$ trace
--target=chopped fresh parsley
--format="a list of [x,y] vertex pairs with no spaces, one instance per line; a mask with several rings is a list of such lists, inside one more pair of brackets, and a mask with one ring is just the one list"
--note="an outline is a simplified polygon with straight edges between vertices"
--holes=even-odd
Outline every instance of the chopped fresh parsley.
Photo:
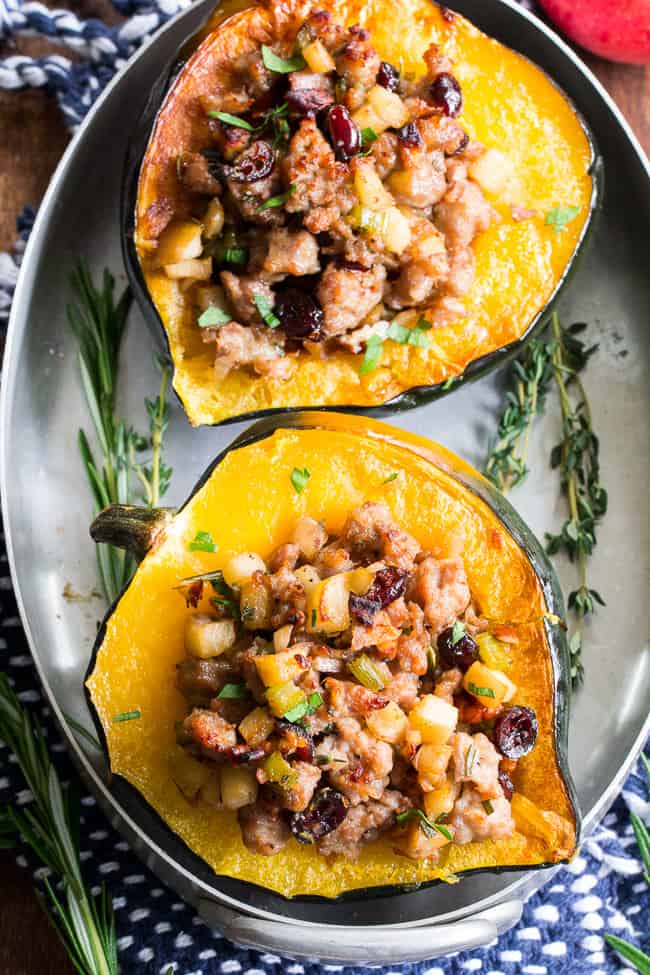
[[564,206],[558,205],[546,213],[545,221],[545,225],[552,227],[554,233],[563,232],[568,224],[573,221],[580,211],[581,207]]
[[311,628],[315,628],[317,620],[317,611],[314,607],[311,612]]
[[399,344],[406,344],[424,348],[429,348],[429,341],[427,337],[424,333],[432,328],[432,324],[423,318],[420,318],[416,325],[411,329],[396,322],[392,322],[387,331],[387,338],[392,340]]
[[490,815],[494,812],[494,808],[492,802],[488,799],[482,801],[482,804],[487,814]]
[[378,136],[376,132],[370,127],[361,129],[361,135],[364,145],[370,145],[377,140]]
[[396,816],[396,822],[400,825],[405,825],[410,821],[414,819],[419,819],[420,828],[427,838],[431,838],[437,832],[444,836],[449,842],[453,842],[453,835],[449,828],[444,825],[439,820],[433,821],[425,814],[423,810],[416,808],[412,808]]
[[467,686],[469,691],[477,696],[485,697],[495,699],[495,694],[493,689],[489,687],[479,687],[470,681]]
[[240,699],[245,698],[250,695],[247,686],[242,683],[226,683],[216,697],[220,699]]
[[217,551],[218,547],[214,541],[210,533],[206,531],[199,531],[193,540],[189,543],[188,548],[189,551],[200,551],[213,553]]
[[262,45],[261,49],[263,62],[266,68],[271,71],[276,73],[285,74],[303,69],[306,65],[304,58],[300,55],[287,59],[282,58],[276,54],[271,48],[266,45]]
[[203,328],[219,326],[231,321],[233,317],[223,309],[214,305],[207,308],[198,318],[198,325]]
[[268,300],[264,295],[253,295],[253,300],[256,307],[265,324],[270,328],[274,329],[280,326],[280,320],[273,312]]
[[248,253],[247,248],[229,247],[224,249],[221,259],[223,262],[238,265],[243,265],[247,263],[248,257]]
[[453,623],[451,637],[451,641],[452,645],[456,645],[465,634],[465,624],[458,620]]
[[306,467],[301,470],[295,466],[290,476],[290,480],[296,492],[300,494],[304,489],[312,473]]
[[269,198],[257,207],[257,212],[262,212],[271,208],[277,208],[285,204],[296,189],[295,184],[291,184],[288,190],[281,194]]
[[131,711],[119,713],[113,716],[113,722],[124,722],[132,720],[138,720],[141,716],[141,711],[138,709],[136,709]]
[[219,120],[231,126],[243,129],[252,132],[255,130],[253,125],[247,121],[229,113],[218,111],[209,111],[207,114],[211,117]]
[[285,713],[283,717],[291,723],[297,723],[303,718],[314,713],[323,703],[323,699],[319,693],[314,692],[307,698]]
[[395,480],[399,476],[399,472],[394,472],[389,475],[389,476],[385,478],[382,482],[383,485],[387,484]]
[[359,373],[362,375],[368,374],[377,368],[381,359],[383,346],[383,341],[380,335],[371,335],[366,342],[366,348],[363,360],[359,368]]
[[213,588],[218,595],[209,600],[215,608],[222,613],[236,620],[241,620],[241,613],[240,606],[233,593],[222,578],[211,581]]
[[441,389],[446,390],[450,389],[453,384],[455,380],[455,377],[448,377],[442,385]]

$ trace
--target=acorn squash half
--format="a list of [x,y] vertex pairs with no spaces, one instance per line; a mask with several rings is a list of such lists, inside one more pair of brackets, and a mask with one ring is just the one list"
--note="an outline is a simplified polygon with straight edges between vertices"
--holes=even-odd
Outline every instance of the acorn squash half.
[[[378,422],[335,413],[302,413],[259,422],[239,437],[208,469],[185,504],[177,512],[115,507],[101,513],[91,529],[94,539],[130,547],[142,560],[131,582],[108,613],[98,633],[86,683],[91,709],[107,749],[112,774],[126,778],[180,838],[219,875],[254,883],[289,898],[303,896],[331,898],[363,889],[376,891],[449,880],[467,872],[535,869],[571,859],[579,838],[579,814],[567,761],[569,660],[561,619],[564,610],[557,580],[539,544],[505,499],[466,463],[435,443]],[[264,557],[287,539],[294,521],[304,513],[322,521],[330,532],[339,532],[349,510],[367,500],[383,500],[401,527],[412,533],[423,548],[445,554],[464,537],[463,557],[473,601],[492,629],[507,624],[512,643],[510,678],[517,684],[517,702],[535,709],[539,727],[537,745],[516,765],[513,810],[517,830],[507,839],[449,845],[437,865],[397,855],[388,836],[366,846],[357,862],[337,857],[332,863],[294,839],[275,857],[251,853],[242,842],[236,813],[216,810],[201,799],[187,800],[172,780],[168,757],[176,742],[175,727],[188,708],[174,683],[175,666],[184,656],[183,632],[189,610],[178,588],[180,579],[221,568],[230,555],[248,550]],[[198,532],[210,532],[216,552],[189,550]],[[290,479],[295,467],[310,474],[300,494]],[[133,720],[115,720],[116,716],[135,713]]]
[[[402,69],[403,74],[424,72],[423,53],[434,41],[449,59],[462,88],[464,109],[458,120],[471,138],[504,153],[511,168],[505,190],[484,193],[499,216],[473,243],[476,275],[462,310],[451,314],[444,325],[426,333],[428,342],[385,342],[380,364],[370,371],[360,370],[364,353],[337,350],[322,359],[301,348],[293,353],[290,379],[252,374],[245,366],[218,378],[214,373],[215,346],[205,343],[196,319],[200,315],[183,282],[166,276],[157,256],[156,222],[189,218],[193,208],[176,172],[183,153],[201,151],[209,140],[206,115],[199,101],[225,72],[229,59],[258,47],[274,33],[276,20],[299,23],[311,7],[291,0],[275,7],[269,2],[251,6],[225,2],[183,51],[182,60],[167,68],[134,134],[124,181],[122,224],[125,260],[140,306],[154,329],[165,337],[174,368],[173,385],[193,426],[266,415],[277,409],[326,408],[382,412],[413,408],[493,369],[518,350],[545,321],[585,239],[600,194],[601,174],[591,133],[569,99],[538,66],[479,31],[465,18],[426,0],[407,0],[399,5],[381,0],[323,0],[312,7],[330,11],[338,23],[367,27],[381,57]],[[418,312],[426,319],[426,303]]]

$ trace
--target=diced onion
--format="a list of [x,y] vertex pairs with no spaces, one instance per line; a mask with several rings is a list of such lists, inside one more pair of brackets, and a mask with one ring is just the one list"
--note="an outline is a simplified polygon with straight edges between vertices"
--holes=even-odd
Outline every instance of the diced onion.
[[161,265],[170,265],[200,257],[203,249],[202,238],[202,224],[192,221],[173,221],[165,228],[160,237],[157,250],[157,259]]
[[207,239],[211,239],[219,236],[223,228],[225,215],[222,203],[218,197],[214,197],[210,202],[203,217],[203,236]]
[[166,276],[175,280],[187,279],[196,280],[210,280],[212,273],[212,261],[210,257],[205,259],[189,259],[176,263],[163,265]]
[[316,40],[302,48],[302,54],[310,70],[315,73],[321,74],[325,74],[335,70],[335,62],[331,55],[324,46],[321,41]]
[[256,571],[266,572],[266,565],[260,556],[255,553],[238,553],[230,558],[224,566],[223,571],[224,579],[228,586],[233,587],[240,587],[246,582],[248,582]]
[[348,669],[361,684],[371,690],[376,691],[382,691],[386,685],[384,674],[376,662],[366,654],[361,654],[348,663]]
[[221,800],[225,809],[234,811],[256,801],[258,789],[258,785],[254,770],[250,768],[223,765],[220,770]]

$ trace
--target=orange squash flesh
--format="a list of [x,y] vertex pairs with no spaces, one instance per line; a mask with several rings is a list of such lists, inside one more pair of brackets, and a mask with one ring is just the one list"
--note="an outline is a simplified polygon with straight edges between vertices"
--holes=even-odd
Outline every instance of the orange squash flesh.
[[[457,479],[474,475],[466,464],[429,442],[375,422],[331,414],[325,419],[307,415],[311,428],[280,429],[258,441],[228,452],[159,536],[101,630],[87,689],[106,738],[112,771],[128,780],[181,838],[219,874],[249,881],[290,897],[315,894],[330,898],[355,889],[448,880],[467,870],[533,866],[565,859],[575,852],[577,821],[558,757],[564,745],[557,743],[552,658],[543,616],[548,611],[543,589],[528,557],[490,507]],[[265,557],[288,537],[293,522],[303,513],[324,521],[330,532],[339,532],[349,510],[367,500],[384,500],[399,523],[426,548],[443,556],[461,543],[471,592],[479,611],[491,620],[507,622],[519,640],[508,649],[513,661],[509,676],[518,685],[517,702],[536,709],[540,734],[535,749],[519,763],[515,777],[516,790],[543,810],[553,810],[545,832],[535,827],[504,840],[450,846],[438,865],[412,861],[396,854],[388,837],[366,847],[357,863],[338,858],[329,864],[313,849],[291,840],[280,854],[267,858],[248,852],[242,842],[236,815],[185,799],[170,777],[168,754],[175,741],[175,723],[186,714],[186,702],[174,686],[175,666],[184,656],[183,629],[189,610],[175,586],[184,577],[222,567],[232,553],[254,551]],[[190,552],[187,546],[199,531],[209,531],[219,548],[216,553]],[[294,467],[307,467],[311,475],[302,493],[296,493],[289,479]],[[140,719],[115,723],[114,715],[138,709]],[[398,477],[384,484],[395,471]]]
[[[205,119],[197,107],[196,96],[209,91],[214,79],[235,56],[260,46],[274,30],[274,14],[269,6],[242,7],[241,2],[220,7],[201,36],[205,38],[171,87],[154,127],[141,169],[136,208],[135,247],[147,289],[165,329],[175,371],[173,384],[193,425],[212,424],[273,409],[303,406],[380,406],[410,389],[435,386],[462,374],[470,362],[520,339],[550,300],[577,251],[593,207],[592,148],[582,124],[569,100],[535,64],[480,32],[459,14],[448,19],[431,0],[406,0],[398,5],[379,0],[322,0],[317,8],[330,10],[338,22],[368,27],[380,56],[407,72],[423,73],[422,54],[433,41],[450,57],[464,94],[464,111],[459,120],[471,137],[502,151],[513,166],[508,186],[497,196],[486,194],[500,217],[475,243],[476,275],[473,287],[464,300],[467,314],[430,334],[430,349],[386,342],[380,367],[365,375],[358,374],[362,356],[339,352],[322,361],[301,350],[292,380],[283,382],[236,369],[217,383],[213,373],[214,350],[203,343],[194,311],[180,286],[155,267],[153,244],[143,230],[147,209],[164,201],[177,216],[188,216],[190,204],[176,176],[177,157],[181,151],[197,151],[209,144]],[[558,204],[580,208],[577,216],[560,233],[545,223],[545,215]],[[517,221],[511,214],[512,203],[535,211],[535,218]],[[310,8],[291,1],[280,6],[284,17]]]

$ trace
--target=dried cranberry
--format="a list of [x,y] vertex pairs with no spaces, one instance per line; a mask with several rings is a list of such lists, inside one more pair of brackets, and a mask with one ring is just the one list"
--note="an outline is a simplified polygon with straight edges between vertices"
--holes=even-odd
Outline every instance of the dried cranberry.
[[279,318],[283,329],[289,338],[300,340],[318,341],[321,337],[323,321],[323,313],[316,300],[306,293],[295,288],[288,288],[278,294],[274,311]]
[[510,759],[518,759],[527,754],[533,749],[537,738],[538,724],[534,710],[525,706],[514,705],[502,713],[495,721],[494,730],[494,743],[501,754]]
[[256,181],[264,178],[272,172],[275,162],[275,153],[272,147],[266,142],[262,140],[257,140],[246,150],[241,154],[233,165],[223,167],[227,176],[237,182],[245,182]]
[[335,105],[329,111],[327,116],[330,135],[333,146],[339,158],[346,160],[359,153],[362,148],[362,137],[358,127],[351,117],[344,105]]
[[366,595],[368,599],[379,602],[382,609],[400,597],[405,594],[408,577],[408,573],[394,566],[388,566],[375,574],[373,581]]
[[340,826],[347,814],[347,805],[343,796],[337,791],[326,786],[316,792],[306,809],[301,812],[294,813],[290,821],[290,828],[296,839],[305,844],[311,844],[325,836]]
[[414,148],[422,145],[422,138],[418,128],[415,122],[409,122],[401,128],[397,130],[397,136],[401,144],[409,148]]
[[400,78],[400,72],[392,65],[388,62],[382,61],[376,77],[377,84],[391,91],[397,90]]
[[444,666],[451,669],[456,668],[465,672],[478,657],[478,647],[475,641],[468,633],[464,632],[454,641],[454,627],[448,627],[439,634],[437,641],[437,646],[441,661]]
[[463,102],[462,93],[459,83],[450,73],[443,72],[437,76],[430,89],[432,99],[435,105],[443,111],[445,115],[452,117],[456,117],[461,114]]
[[351,593],[349,599],[349,608],[351,616],[359,623],[364,626],[371,626],[375,617],[381,608],[381,603],[366,596],[358,595]]
[[503,790],[504,795],[507,800],[510,801],[514,793],[514,786],[509,774],[503,770],[499,769],[498,774],[498,780]]

